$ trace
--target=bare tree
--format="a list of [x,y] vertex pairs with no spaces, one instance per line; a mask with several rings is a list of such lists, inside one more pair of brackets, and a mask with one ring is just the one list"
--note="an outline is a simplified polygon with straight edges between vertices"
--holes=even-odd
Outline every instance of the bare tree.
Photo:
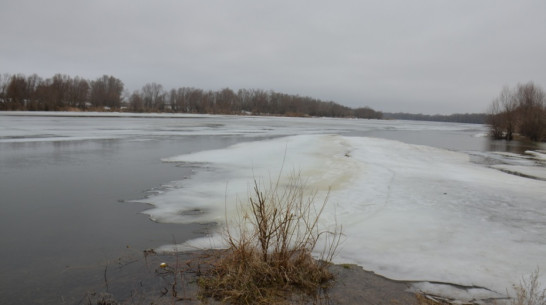
[[530,82],[526,84],[518,84],[515,90],[510,90],[508,87],[504,87],[499,96],[491,104],[488,115],[487,122],[490,126],[490,131],[493,138],[500,139],[505,139],[509,141],[513,139],[513,134],[518,133],[534,141],[541,141],[546,139],[546,115],[545,94],[541,88]]
[[230,88],[225,88],[216,94],[215,111],[215,112],[219,113],[228,114],[238,110],[238,97]]
[[183,111],[184,107],[184,96],[181,91],[181,88],[177,89],[171,89],[168,95],[168,101],[170,105],[171,110],[176,113],[176,112],[180,112]]
[[142,87],[141,91],[141,95],[144,103],[144,109],[147,111],[163,111],[165,107],[166,94],[163,89],[162,85],[155,83],[148,83]]
[[129,110],[133,111],[134,112],[143,112],[144,110],[144,102],[142,97],[138,91],[134,91],[129,98]]
[[192,113],[205,113],[206,110],[205,105],[206,104],[203,100],[205,99],[207,94],[203,91],[204,90],[192,88],[191,92],[189,96],[189,105]]
[[517,104],[512,91],[509,87],[505,86],[497,98],[493,102],[489,111],[490,112],[489,123],[491,126],[491,133],[493,137],[499,139],[503,138],[509,141],[513,139],[513,134],[516,128],[518,116],[517,109]]
[[488,114],[486,122],[489,126],[490,130],[490,135],[495,139],[504,139],[504,125],[502,117],[501,105],[498,99],[495,99],[489,107]]
[[545,101],[545,95],[542,89],[536,86],[532,82],[526,83],[528,84],[518,85],[514,98],[515,102],[519,108],[519,113],[521,120],[519,127],[519,132],[534,141],[539,141],[544,139],[546,135]]
[[101,107],[120,108],[122,99],[123,88],[124,88],[123,82],[115,77],[111,76],[104,75],[96,80],[91,82],[90,91],[90,95],[89,99],[91,104],[96,107]]
[[[268,115],[345,117],[349,116],[366,117],[382,115],[368,108],[352,109],[330,101],[326,102],[315,98],[303,96],[280,93],[258,89],[239,89],[236,94],[231,88],[225,88],[218,91],[205,91],[201,89],[186,87],[165,91],[162,85],[157,83],[149,83],[143,86],[140,91],[135,91],[130,95],[124,91],[124,85],[122,81],[112,76],[104,75],[92,81],[77,77],[73,78],[67,75],[57,74],[45,80],[34,74],[28,77],[21,74],[13,75],[5,74],[0,77],[0,110],[16,109],[25,110],[64,110],[72,108],[86,109],[90,107],[101,109],[121,109],[124,97],[128,100],[129,109],[133,111],[169,111],[191,113],[220,113],[225,114],[242,113],[249,113]],[[526,108],[535,109],[535,106]]]
[[17,75],[13,75],[10,80],[9,84],[7,86],[5,95],[7,103],[6,104],[6,108],[9,110],[25,109],[26,103],[30,98],[27,88],[27,83],[26,78],[21,73]]
[[6,97],[7,92],[7,88],[9,84],[12,76],[6,73],[4,74],[0,74],[0,110],[5,110],[7,107],[7,95]]
[[71,79],[68,85],[67,99],[69,103],[69,106],[78,108],[82,109],[86,109],[89,96],[90,87],[88,81],[84,79],[79,77],[75,77],[74,79]]

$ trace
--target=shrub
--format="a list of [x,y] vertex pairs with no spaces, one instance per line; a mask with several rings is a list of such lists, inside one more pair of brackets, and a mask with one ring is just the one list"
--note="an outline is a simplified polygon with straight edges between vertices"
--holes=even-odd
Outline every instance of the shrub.
[[513,285],[516,293],[516,297],[511,299],[511,305],[546,305],[546,289],[541,290],[541,284],[538,280],[539,274],[539,269],[537,268],[527,279],[523,278],[519,285]]
[[[340,241],[341,229],[336,228],[333,232],[320,230],[318,223],[319,218],[327,202],[328,195],[321,204],[315,205],[315,193],[307,195],[305,183],[299,175],[292,175],[287,184],[281,186],[278,179],[266,187],[255,180],[252,193],[246,206],[241,205],[238,211],[239,218],[233,223],[227,222],[226,238],[229,248],[200,281],[201,296],[211,297],[236,304],[270,304],[287,302],[291,292],[315,293],[332,278],[328,266]],[[320,238],[329,239],[319,261],[313,258],[312,253]]]

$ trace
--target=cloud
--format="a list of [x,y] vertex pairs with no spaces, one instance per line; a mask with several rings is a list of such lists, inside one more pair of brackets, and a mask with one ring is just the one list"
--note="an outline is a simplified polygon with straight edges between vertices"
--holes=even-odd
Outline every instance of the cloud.
[[546,76],[546,63],[543,59],[546,49],[546,25],[542,14],[546,9],[544,1],[341,1],[159,1],[103,1],[81,2],[62,0],[44,2],[7,0],[0,13],[0,33],[3,41],[0,50],[0,67],[7,73],[37,73],[45,77],[59,73],[95,78],[103,74],[111,74],[123,80],[129,90],[136,90],[148,82],[158,82],[167,87],[192,86],[206,89],[233,88],[257,88],[310,96],[355,107],[367,105],[379,110],[434,113],[469,112],[483,111],[503,86],[531,80],[543,87]]

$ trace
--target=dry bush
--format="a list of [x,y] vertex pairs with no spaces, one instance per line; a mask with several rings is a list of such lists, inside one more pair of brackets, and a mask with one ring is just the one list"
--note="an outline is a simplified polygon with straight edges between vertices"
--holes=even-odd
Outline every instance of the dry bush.
[[[305,183],[299,175],[292,175],[287,184],[281,186],[278,179],[266,187],[255,180],[252,194],[246,206],[240,206],[238,219],[233,223],[228,222],[226,238],[230,248],[223,257],[216,262],[206,277],[200,278],[201,296],[211,297],[235,304],[283,304],[293,291],[313,294],[332,278],[328,266],[340,241],[341,231],[337,228],[332,232],[320,230],[318,223],[319,218],[327,202],[327,196],[321,204],[315,204],[315,193],[307,195]],[[312,253],[320,238],[329,239],[319,261],[313,258]]]
[[546,289],[541,290],[541,284],[538,280],[539,274],[539,269],[537,268],[527,279],[523,278],[519,285],[513,285],[516,293],[516,297],[511,299],[511,305],[546,305]]

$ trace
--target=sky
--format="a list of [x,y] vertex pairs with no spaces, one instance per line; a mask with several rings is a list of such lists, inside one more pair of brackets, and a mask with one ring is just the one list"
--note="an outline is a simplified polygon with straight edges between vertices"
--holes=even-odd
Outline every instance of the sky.
[[367,106],[379,111],[437,114],[484,112],[503,87],[531,81],[546,89],[546,1],[468,0],[316,1],[295,1],[209,0],[205,1],[167,0],[146,1],[134,0],[101,0],[85,1],[63,0],[38,1],[22,0],[0,0],[0,73],[29,75],[35,73],[47,79],[57,73],[94,79],[104,75],[112,75],[122,80],[128,92],[138,90],[147,83],[157,82],[167,90],[180,87],[194,87],[207,90],[232,89],[260,89],[311,97],[356,108]]

